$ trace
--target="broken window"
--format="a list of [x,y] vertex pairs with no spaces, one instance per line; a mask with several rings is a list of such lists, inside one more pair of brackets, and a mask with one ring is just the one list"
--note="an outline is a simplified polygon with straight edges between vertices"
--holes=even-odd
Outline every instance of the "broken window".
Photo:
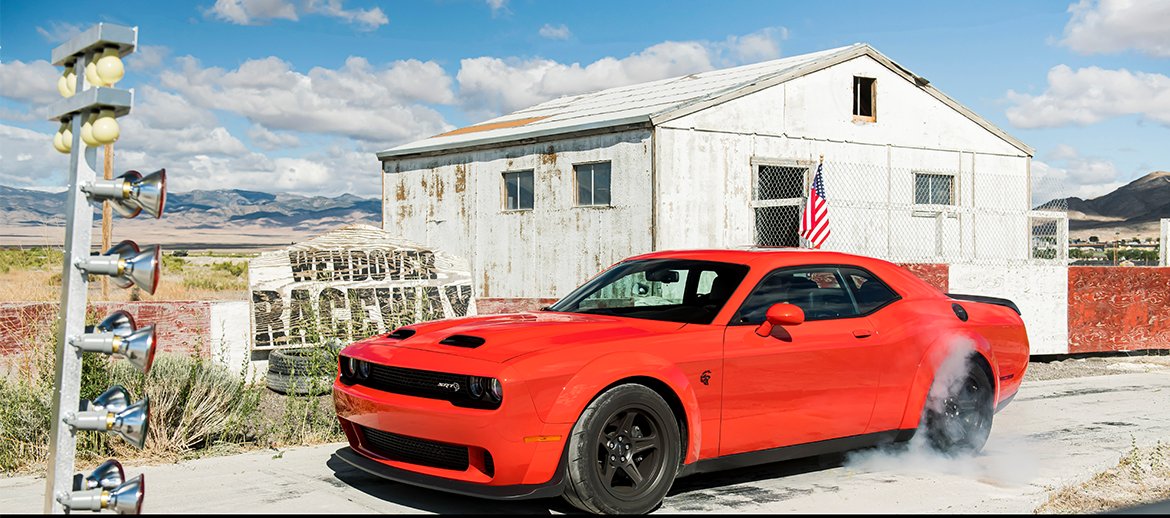
[[611,166],[610,162],[574,165],[576,183],[577,201],[577,206],[610,206],[610,178]]
[[876,103],[875,78],[860,77],[854,76],[853,80],[853,113],[855,121],[870,122],[876,122]]
[[796,247],[800,245],[799,230],[800,208],[805,195],[805,177],[808,170],[808,166],[794,165],[790,166],[756,164],[754,199],[752,203],[755,213],[756,245],[763,246]]
[[953,191],[954,179],[953,175],[939,174],[915,173],[915,204],[924,204],[952,205],[954,201]]
[[503,177],[505,189],[505,197],[504,210],[532,210],[534,197],[533,193],[534,173],[530,171],[513,172],[503,173]]

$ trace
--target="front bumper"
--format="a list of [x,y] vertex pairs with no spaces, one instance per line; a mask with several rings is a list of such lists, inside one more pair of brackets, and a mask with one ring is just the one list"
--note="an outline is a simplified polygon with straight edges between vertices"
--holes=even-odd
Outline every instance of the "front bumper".
[[[463,494],[506,499],[558,496],[563,486],[561,462],[572,424],[547,424],[540,420],[526,386],[509,366],[480,360],[457,357],[401,348],[379,348],[376,354],[365,356],[367,360],[411,369],[434,370],[437,365],[445,372],[497,377],[504,386],[504,400],[498,409],[457,407],[449,401],[383,391],[360,385],[346,385],[337,380],[333,387],[333,397],[338,418],[351,446],[339,458],[370,473],[400,482]],[[385,432],[420,446],[412,452],[444,449],[466,452],[467,463],[457,468],[428,463],[385,449],[384,434],[366,434],[367,429]],[[559,440],[531,440],[538,437],[560,436]]]
[[560,497],[564,488],[564,463],[567,456],[567,448],[551,481],[539,484],[523,484],[491,486],[424,474],[397,468],[382,463],[359,454],[350,447],[343,447],[333,454],[338,458],[368,473],[397,482],[464,495],[499,500],[515,500]]

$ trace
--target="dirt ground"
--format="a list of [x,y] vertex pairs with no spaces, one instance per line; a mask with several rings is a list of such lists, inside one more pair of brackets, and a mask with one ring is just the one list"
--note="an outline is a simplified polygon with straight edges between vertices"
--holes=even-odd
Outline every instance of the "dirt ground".
[[1170,370],[1170,356],[1164,355],[1136,355],[1130,356],[1067,358],[1055,361],[1030,361],[1023,382],[1095,376]]

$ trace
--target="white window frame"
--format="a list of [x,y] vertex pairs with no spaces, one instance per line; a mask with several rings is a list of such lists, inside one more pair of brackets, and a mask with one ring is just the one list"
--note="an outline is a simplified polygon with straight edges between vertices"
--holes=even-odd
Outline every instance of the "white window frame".
[[[929,171],[913,171],[913,177],[911,187],[911,201],[913,205],[944,207],[945,206],[956,206],[958,198],[959,176],[954,173]],[[917,198],[918,190],[918,180],[920,176],[942,177],[946,177],[950,178],[950,200],[946,203],[920,203]],[[927,192],[933,192],[931,188]]]
[[[571,181],[573,190],[574,208],[608,208],[614,206],[613,177],[614,169],[612,160],[599,160],[571,164],[573,172]],[[589,166],[608,163],[610,165],[609,188],[610,198],[608,203],[604,204],[591,203],[585,204],[580,200],[579,191],[579,187],[577,183],[577,168],[580,166]],[[590,171],[590,197],[592,202],[595,197],[595,183],[593,171]]]
[[[505,171],[501,172],[501,212],[522,212],[534,210],[535,206],[536,182],[535,169],[521,169],[523,170]],[[532,175],[532,198],[532,207],[525,208],[521,208],[521,202],[519,198],[517,200],[517,208],[508,208],[507,197],[508,197],[507,186],[507,175],[512,174],[523,174],[528,173]],[[520,193],[519,184],[519,180],[517,180],[517,196],[519,197]]]

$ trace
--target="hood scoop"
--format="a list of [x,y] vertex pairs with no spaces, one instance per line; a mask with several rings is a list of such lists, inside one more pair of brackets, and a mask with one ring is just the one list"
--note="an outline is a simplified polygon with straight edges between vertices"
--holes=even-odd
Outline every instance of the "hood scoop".
[[455,334],[457,335],[452,335],[440,341],[439,344],[466,348],[477,348],[485,343],[485,339],[477,336],[465,335]]
[[385,338],[403,340],[410,337],[414,335],[418,331],[411,329],[405,329],[399,328],[388,334]]

